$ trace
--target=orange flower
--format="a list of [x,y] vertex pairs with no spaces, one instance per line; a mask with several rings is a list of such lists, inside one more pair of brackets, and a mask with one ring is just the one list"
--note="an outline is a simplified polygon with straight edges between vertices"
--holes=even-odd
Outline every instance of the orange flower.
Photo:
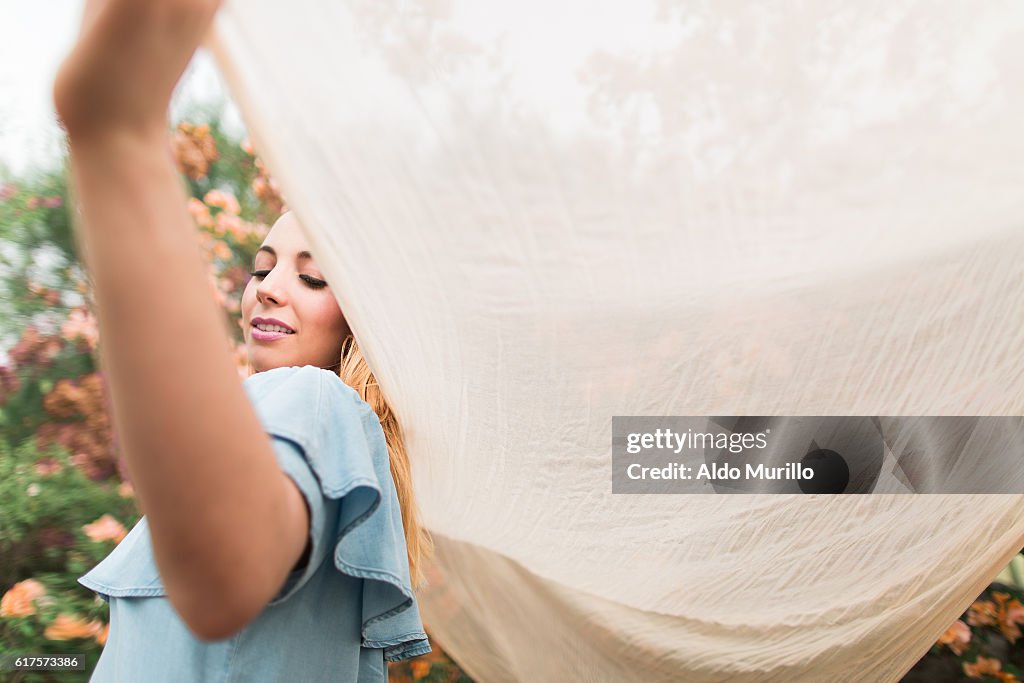
[[218,240],[213,244],[213,256],[223,261],[227,261],[231,258],[232,254],[227,244]]
[[134,498],[134,491],[133,487],[130,482],[122,481],[117,490],[119,496],[123,498]]
[[[228,245],[220,239],[204,231],[197,231],[196,236],[202,250],[205,254],[211,275],[216,275],[217,270],[214,265],[214,261],[218,260],[227,261],[232,257],[232,253]],[[218,235],[223,234],[219,227],[214,227]],[[221,216],[226,215],[222,213]]]
[[206,176],[210,163],[217,160],[219,156],[215,141],[207,124],[196,125],[183,122],[178,124],[177,128],[171,140],[171,150],[179,170],[193,180],[199,180]]
[[968,608],[968,623],[972,626],[977,626],[996,625],[997,609],[995,603],[989,600],[977,600]]
[[964,652],[971,639],[972,634],[969,626],[960,620],[956,620],[938,640],[939,645],[947,645],[955,654],[960,655]]
[[246,236],[250,231],[244,222],[236,215],[225,212],[221,212],[217,217],[216,222],[218,234],[230,234],[238,241],[244,240]]
[[1001,663],[998,659],[979,656],[974,663],[963,662],[963,669],[966,675],[976,678],[989,674],[995,674],[1001,670]]
[[[252,182],[252,188],[255,195],[266,207],[268,212],[273,215],[278,215],[283,212],[284,204],[280,189],[272,179],[265,175],[257,175]],[[261,173],[266,171],[261,169]]]
[[106,643],[109,631],[109,623],[104,625],[102,629],[96,634],[95,638],[96,642],[102,646]]
[[86,399],[86,392],[72,380],[65,378],[58,380],[50,392],[43,397],[43,406],[47,413],[54,417],[64,419],[72,418],[80,414],[82,406]]
[[8,590],[0,601],[0,616],[11,617],[29,616],[36,613],[34,601],[45,595],[46,589],[41,583],[33,579],[28,579],[15,584]]
[[229,192],[213,189],[206,193],[203,202],[209,206],[220,208],[232,214],[238,214],[240,210],[239,204],[236,198]]
[[117,544],[123,539],[126,534],[126,530],[122,524],[108,514],[105,514],[91,524],[87,524],[82,527],[87,536],[93,541],[98,542],[109,540],[114,540]]
[[1024,624],[1024,605],[1018,600],[1014,599],[1008,605],[1006,615],[1007,621],[1017,624]]
[[212,220],[209,209],[204,203],[193,197],[188,199],[188,207],[189,211],[197,225],[208,228],[212,226]]
[[44,630],[44,637],[49,640],[66,640],[95,637],[99,634],[102,628],[102,623],[97,620],[88,621],[72,615],[62,613]]
[[1004,637],[1011,643],[1015,643],[1022,635],[1018,622],[1024,622],[1024,607],[1017,599],[1009,600],[1012,596],[1005,592],[993,592],[992,596],[996,599],[999,627]]
[[430,672],[431,666],[430,662],[419,660],[411,662],[411,670],[414,681],[424,679]]

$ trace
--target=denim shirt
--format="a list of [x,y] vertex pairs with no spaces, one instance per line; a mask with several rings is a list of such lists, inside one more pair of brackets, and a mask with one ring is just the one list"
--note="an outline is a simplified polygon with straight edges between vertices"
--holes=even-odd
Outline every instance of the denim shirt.
[[412,590],[402,521],[382,428],[373,410],[333,373],[313,366],[275,368],[246,378],[243,386],[271,440],[280,469],[297,483],[309,507],[311,552],[307,566],[291,573],[280,590],[259,615],[233,637],[207,643],[193,636],[168,601],[152,551],[147,518],[143,517],[109,555],[78,581],[109,602],[110,626],[107,641],[90,681],[178,681],[217,682],[252,681],[387,681],[386,661],[398,661],[431,652]]

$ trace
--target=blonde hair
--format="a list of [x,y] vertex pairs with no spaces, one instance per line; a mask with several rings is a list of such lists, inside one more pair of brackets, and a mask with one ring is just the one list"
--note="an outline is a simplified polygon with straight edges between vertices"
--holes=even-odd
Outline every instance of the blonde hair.
[[354,337],[350,333],[343,342],[338,376],[360,396],[375,412],[382,426],[388,451],[391,472],[399,502],[406,542],[410,572],[413,588],[418,588],[424,581],[422,564],[432,556],[434,550],[433,541],[427,529],[421,525],[419,511],[414,498],[411,473],[411,465],[401,427],[396,416],[382,394],[375,377],[371,371]]

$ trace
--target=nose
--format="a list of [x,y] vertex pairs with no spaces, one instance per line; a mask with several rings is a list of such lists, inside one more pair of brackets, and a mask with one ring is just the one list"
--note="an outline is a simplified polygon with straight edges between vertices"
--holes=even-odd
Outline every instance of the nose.
[[286,299],[284,294],[283,288],[273,270],[265,276],[262,281],[258,282],[256,288],[256,293],[257,301],[261,303],[271,302],[278,305],[285,303]]

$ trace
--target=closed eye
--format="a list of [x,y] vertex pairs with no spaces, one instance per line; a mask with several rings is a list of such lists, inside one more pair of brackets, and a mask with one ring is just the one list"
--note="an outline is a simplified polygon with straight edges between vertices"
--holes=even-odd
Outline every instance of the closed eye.
[[[326,287],[328,283],[312,276],[306,275],[300,275],[299,277],[310,287],[313,289],[320,289]],[[250,271],[250,276],[260,279],[263,279],[271,271],[267,270]]]
[[327,282],[307,275],[300,275],[300,278],[304,280],[311,288],[316,289],[320,289],[327,286]]

